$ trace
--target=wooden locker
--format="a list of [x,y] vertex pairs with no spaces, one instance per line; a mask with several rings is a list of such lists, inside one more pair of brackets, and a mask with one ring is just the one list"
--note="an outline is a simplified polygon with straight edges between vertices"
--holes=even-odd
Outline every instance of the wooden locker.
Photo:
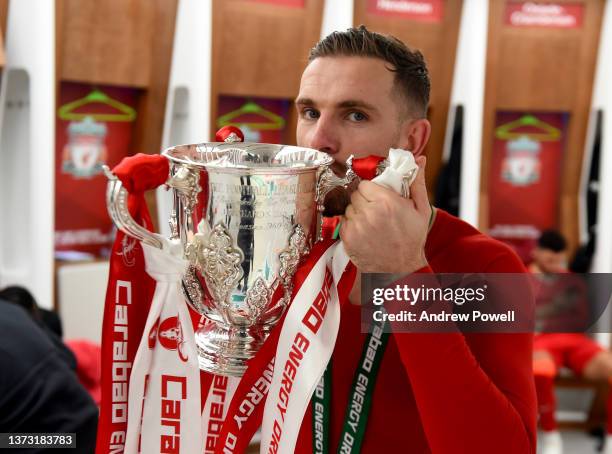
[[490,0],[486,71],[483,140],[479,226],[486,231],[488,227],[489,211],[489,175],[496,111],[566,112],[570,114],[565,144],[565,153],[562,165],[558,221],[559,228],[568,240],[570,256],[576,248],[578,241],[578,195],[587,127],[590,111],[592,91],[604,2],[597,0],[585,0],[578,2],[571,0],[558,0],[557,4],[584,4],[582,24],[574,28],[514,27],[506,23],[505,12],[507,0]]

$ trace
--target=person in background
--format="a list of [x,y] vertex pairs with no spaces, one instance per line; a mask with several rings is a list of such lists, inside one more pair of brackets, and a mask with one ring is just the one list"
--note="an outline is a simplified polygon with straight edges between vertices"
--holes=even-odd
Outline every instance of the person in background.
[[61,321],[56,312],[39,307],[34,297],[26,288],[19,286],[8,286],[0,291],[0,299],[17,305],[23,308],[57,348],[62,358],[72,370],[76,370],[77,366],[77,360],[72,350],[65,345],[62,340],[63,332]]
[[[536,308],[537,324],[541,332],[534,337],[534,375],[537,395],[540,427],[543,432],[541,438],[542,454],[562,454],[563,444],[555,417],[556,403],[554,389],[554,382],[562,366],[570,369],[576,376],[591,380],[609,380],[612,375],[612,353],[584,334],[578,331],[581,327],[585,329],[588,318],[588,301],[585,297],[586,289],[580,287],[581,279],[568,277],[566,252],[567,246],[565,238],[556,230],[545,230],[541,235],[533,252],[533,262],[529,268],[534,275],[534,281],[537,287]],[[608,417],[605,449],[605,454],[612,454],[612,417]],[[612,415],[612,393],[607,402],[608,415]]]
[[[46,330],[37,316],[38,308],[32,295],[24,289],[18,290],[14,287],[0,292],[0,433],[76,433],[76,448],[69,451],[76,453],[94,453],[98,414],[97,407],[87,392],[79,382],[73,368],[66,348],[50,330]],[[26,452],[47,452],[43,449],[30,449]]]

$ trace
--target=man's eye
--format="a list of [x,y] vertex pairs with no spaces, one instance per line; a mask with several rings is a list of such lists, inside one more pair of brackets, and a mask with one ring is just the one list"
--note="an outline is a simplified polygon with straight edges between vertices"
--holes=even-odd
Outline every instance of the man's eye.
[[320,116],[318,111],[314,109],[310,108],[307,108],[302,110],[302,116],[306,119],[313,120],[311,119],[316,119]]
[[367,120],[367,116],[361,112],[351,112],[348,116],[348,117],[351,121],[358,122],[362,122],[366,120]]

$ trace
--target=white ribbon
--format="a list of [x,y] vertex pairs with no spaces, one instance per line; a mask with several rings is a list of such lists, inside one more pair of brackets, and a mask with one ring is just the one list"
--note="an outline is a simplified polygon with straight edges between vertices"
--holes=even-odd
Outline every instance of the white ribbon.
[[388,158],[389,164],[381,174],[373,179],[372,181],[378,184],[393,190],[402,195],[402,187],[406,189],[406,196],[409,196],[408,188],[416,178],[418,171],[418,167],[412,153],[406,150],[390,148]]
[[200,454],[202,450],[201,410],[200,387],[200,375],[194,335],[191,319],[181,291],[181,276],[187,264],[183,258],[180,244],[163,239],[163,250],[142,243],[147,273],[156,280],[156,288],[142,338],[135,359],[130,378],[128,424],[124,453],[128,454],[160,452],[164,446],[180,445],[180,454]]

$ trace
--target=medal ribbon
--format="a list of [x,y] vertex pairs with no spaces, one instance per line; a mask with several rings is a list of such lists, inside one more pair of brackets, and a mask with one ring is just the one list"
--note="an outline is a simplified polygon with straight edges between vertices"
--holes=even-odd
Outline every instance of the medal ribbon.
[[[360,452],[364,437],[379,369],[390,334],[384,330],[385,322],[380,323],[373,323],[372,328],[364,344],[360,361],[354,376],[349,401],[347,405],[341,437],[337,453],[350,454],[355,454]],[[330,386],[326,393],[329,397],[332,391]]]
[[[362,347],[362,353],[357,370],[354,375],[344,420],[340,441],[337,452],[344,454],[359,454],[364,437],[379,369],[388,341],[390,333],[385,332],[386,322],[373,322],[371,329]],[[330,450],[329,440],[332,386],[332,364],[331,359],[311,399],[312,411],[312,436],[313,452],[317,454],[328,454]]]

